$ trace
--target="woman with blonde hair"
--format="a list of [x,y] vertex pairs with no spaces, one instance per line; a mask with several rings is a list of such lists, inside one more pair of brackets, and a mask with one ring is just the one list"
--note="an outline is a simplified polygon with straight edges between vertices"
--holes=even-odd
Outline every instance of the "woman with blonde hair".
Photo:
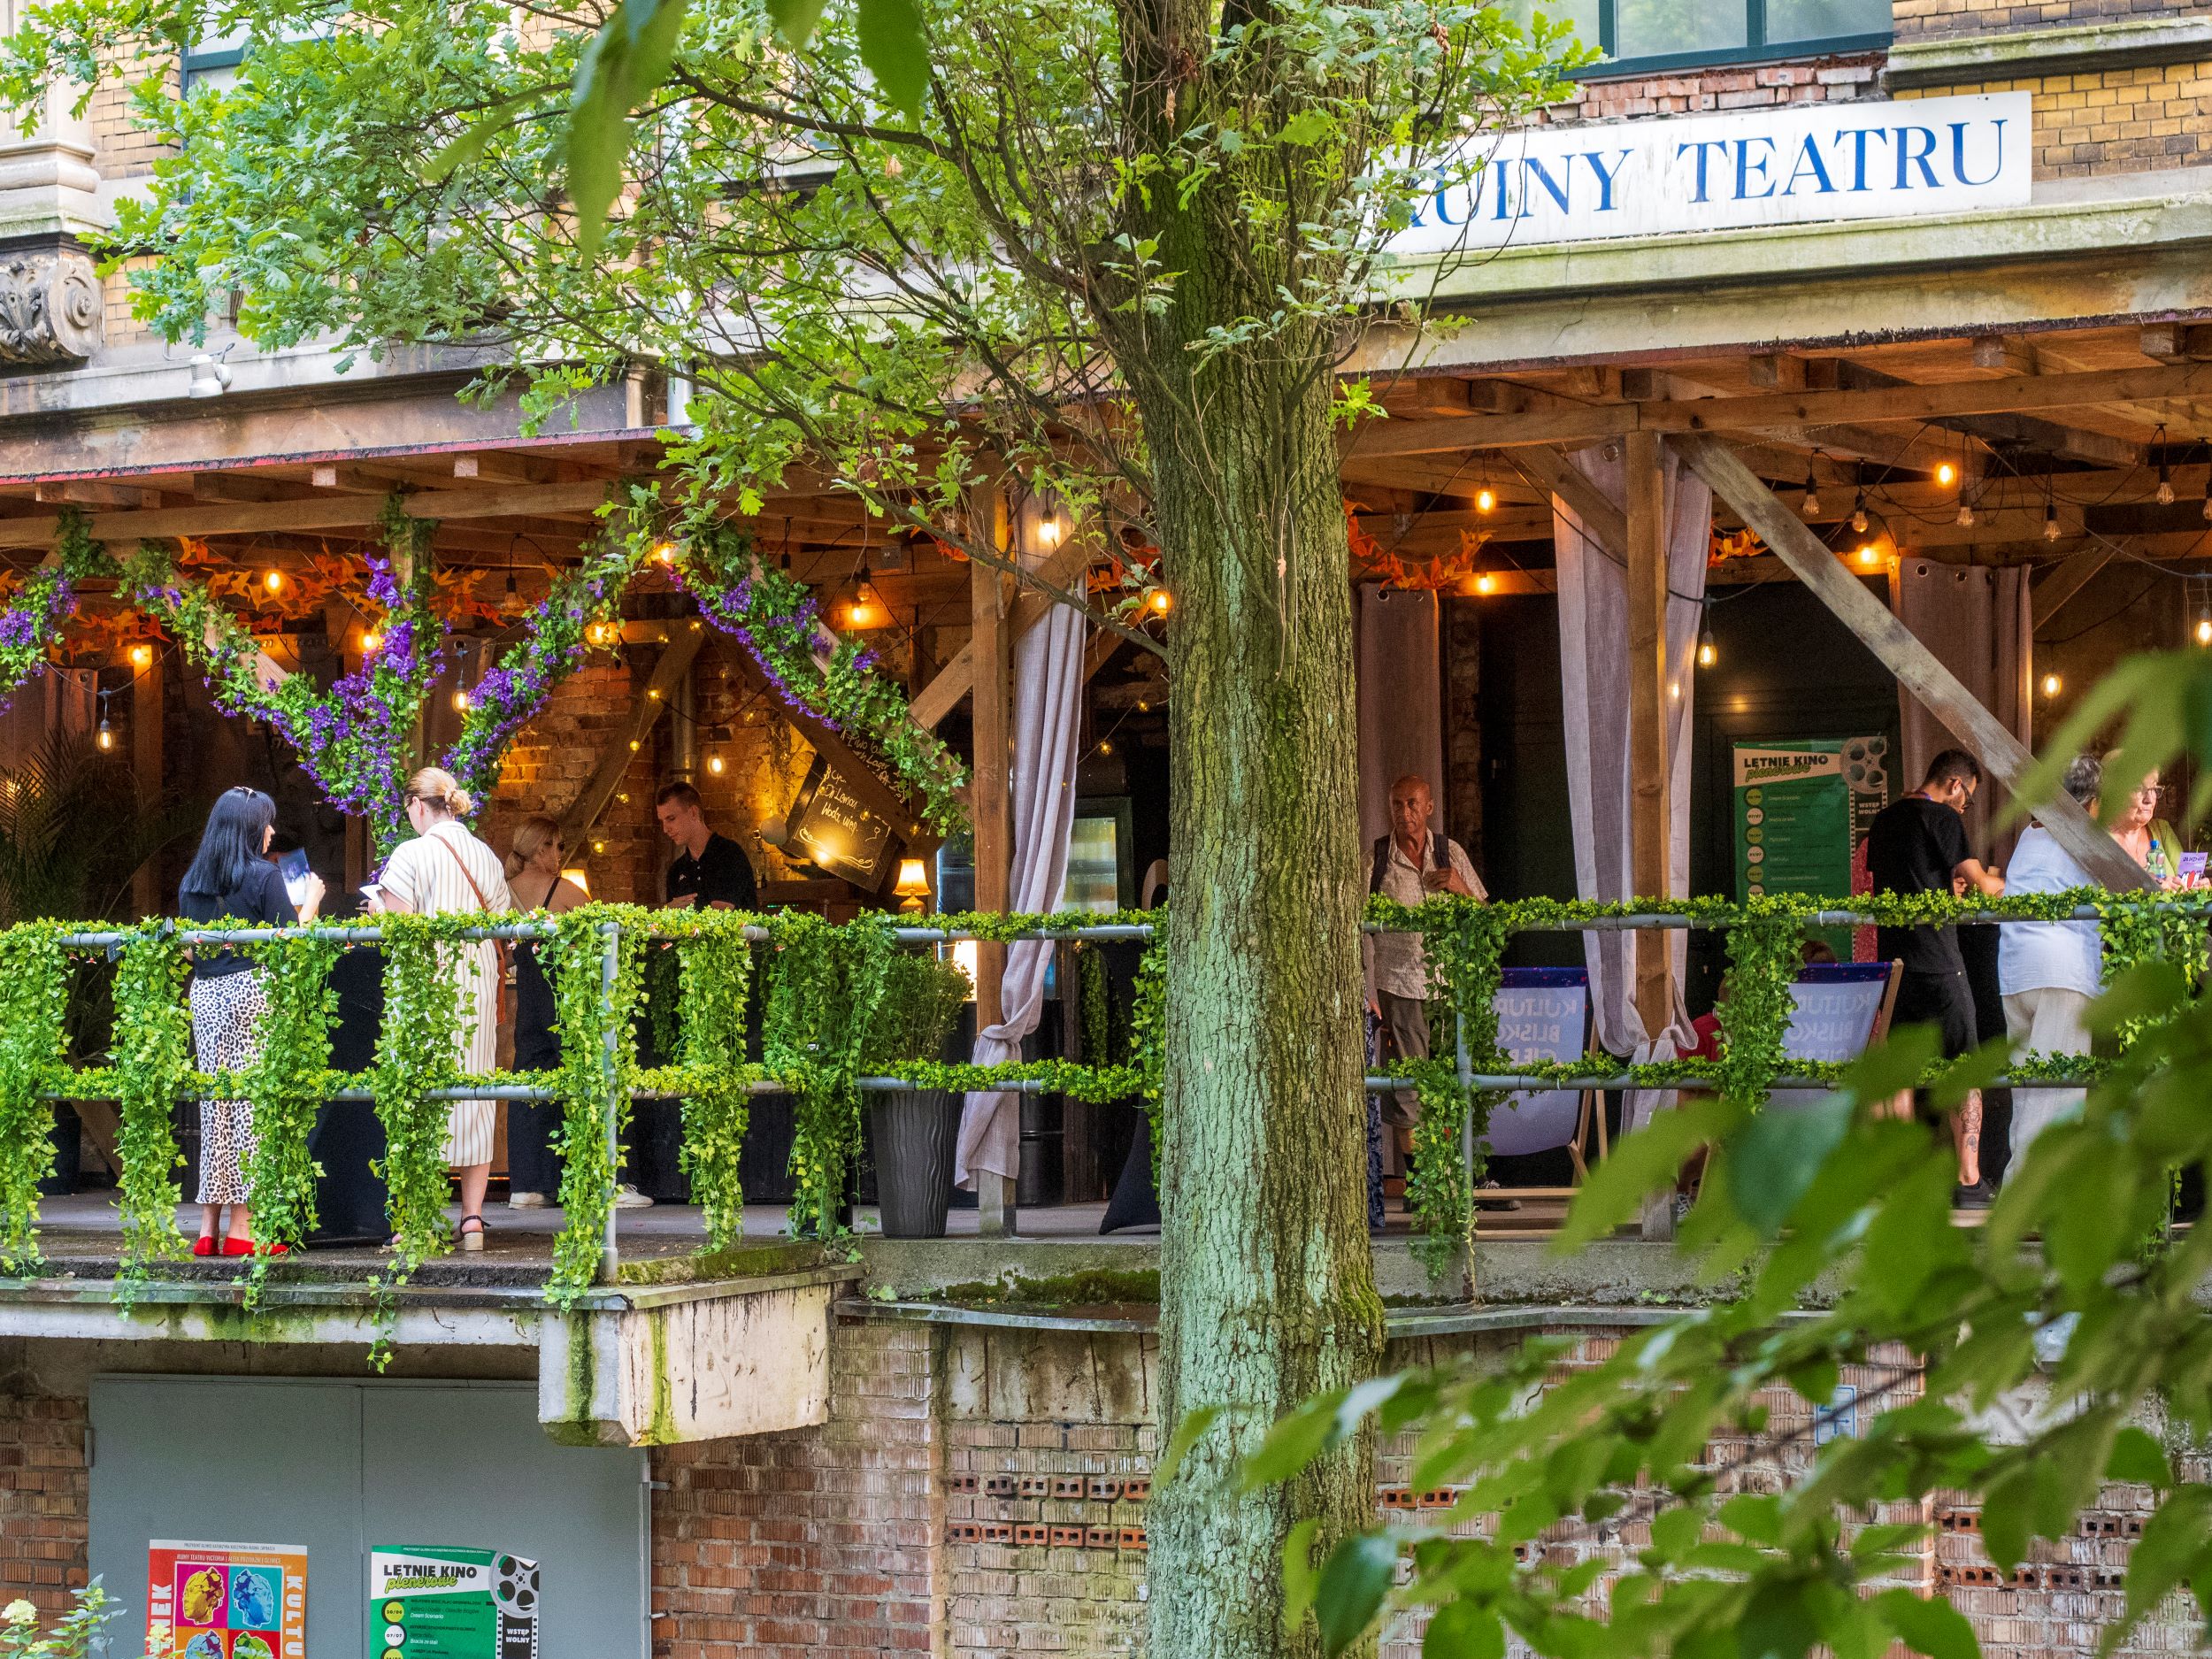
[[[510,891],[517,909],[557,915],[588,902],[588,894],[563,875],[564,844],[559,823],[548,815],[534,815],[522,820],[514,830],[505,866]],[[557,1101],[509,1103],[508,1143],[511,1209],[542,1208],[559,1189],[559,1167],[550,1141],[561,1111]],[[534,941],[518,941],[514,954],[514,1071],[549,1071],[558,1069],[562,1056],[554,995]]]
[[[460,821],[473,810],[474,801],[449,772],[427,767],[411,777],[404,790],[405,809],[417,837],[396,848],[367,895],[373,910],[402,914],[497,914],[514,909],[501,857]],[[464,1072],[480,1074],[495,1070],[500,969],[496,947],[488,940],[457,947],[450,958],[463,1006],[457,1058]],[[482,1250],[485,1225],[482,1213],[493,1154],[495,1102],[471,1099],[450,1103],[445,1160],[461,1177],[460,1248],[469,1251]]]

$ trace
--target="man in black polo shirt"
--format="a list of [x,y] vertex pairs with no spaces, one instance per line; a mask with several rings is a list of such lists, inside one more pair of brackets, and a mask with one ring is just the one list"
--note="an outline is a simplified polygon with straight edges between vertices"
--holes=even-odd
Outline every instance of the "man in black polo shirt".
[[662,787],[657,798],[657,816],[661,828],[679,850],[666,874],[665,905],[669,908],[706,908],[751,910],[757,908],[757,887],[751,863],[736,842],[709,829],[703,817],[701,797],[691,783],[678,781]]
[[[1952,894],[1962,887],[1993,896],[2004,892],[2002,876],[1971,855],[1962,812],[1978,790],[1982,771],[1973,757],[1955,748],[1936,755],[1920,787],[1884,810],[1870,825],[1867,845],[1870,882],[1877,892]],[[1932,1024],[1939,1027],[1943,1056],[1955,1059],[1974,1049],[1978,1041],[1974,1002],[1955,926],[1882,927],[1877,931],[1879,956],[1903,964],[1893,1025]],[[1960,1186],[1955,1200],[1962,1207],[1985,1208],[1991,1195],[1978,1167],[1982,1104],[1977,1091],[1952,1116],[1951,1127],[1958,1158]]]

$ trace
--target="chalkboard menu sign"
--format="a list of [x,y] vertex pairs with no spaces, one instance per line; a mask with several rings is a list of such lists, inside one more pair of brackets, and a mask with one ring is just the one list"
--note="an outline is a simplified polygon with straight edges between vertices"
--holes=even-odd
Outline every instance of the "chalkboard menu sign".
[[788,815],[786,848],[821,869],[841,877],[867,891],[879,890],[886,879],[891,825],[868,810],[823,757],[818,755]]

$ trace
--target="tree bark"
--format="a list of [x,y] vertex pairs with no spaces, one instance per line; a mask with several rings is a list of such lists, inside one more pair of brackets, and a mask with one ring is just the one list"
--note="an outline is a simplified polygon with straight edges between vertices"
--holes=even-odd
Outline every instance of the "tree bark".
[[1184,1473],[1156,1496],[1152,1536],[1152,1652],[1161,1659],[1248,1659],[1318,1652],[1311,1622],[1283,1628],[1280,1549],[1292,1525],[1318,1516],[1323,1546],[1374,1519],[1371,1445],[1362,1436],[1293,1484],[1237,1500],[1225,1484],[1275,1419],[1311,1394],[1369,1376],[1380,1352],[1382,1318],[1366,1225],[1355,706],[1347,544],[1329,418],[1329,378],[1254,357],[1217,359],[1145,419],[1156,470],[1156,507],[1175,600],[1171,636],[1171,888],[1163,1174],[1162,1432],[1194,1409],[1222,1405],[1236,1415],[1200,1443]]

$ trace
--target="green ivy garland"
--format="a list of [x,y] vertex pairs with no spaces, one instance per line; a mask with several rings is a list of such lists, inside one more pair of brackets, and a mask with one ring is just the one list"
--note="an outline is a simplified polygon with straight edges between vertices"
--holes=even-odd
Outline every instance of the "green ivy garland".
[[[562,1062],[552,1080],[564,1112],[557,1143],[565,1165],[560,1195],[566,1223],[556,1240],[548,1296],[565,1308],[597,1281],[616,1174],[609,1152],[611,1123],[618,1139],[627,1131],[638,1071],[631,1030],[641,988],[644,931],[668,918],[632,905],[587,904],[552,918],[553,935],[540,944],[556,1001],[556,1027],[562,1039]],[[617,929],[616,972],[611,988],[604,985],[607,927]],[[611,1087],[605,1057],[610,1033],[615,1036],[617,1064]]]
[[685,918],[684,937],[666,955],[680,961],[680,1062],[687,1077],[681,1089],[683,1129],[682,1158],[713,1249],[726,1248],[741,1242],[743,1233],[741,1153],[749,1121],[750,1089],[761,1069],[744,1063],[751,954],[742,929],[753,919],[741,912],[706,912]]
[[[1415,1223],[1412,1248],[1432,1278],[1440,1276],[1472,1239],[1474,1187],[1482,1180],[1488,1150],[1485,1138],[1491,1114],[1505,1097],[1500,1091],[1474,1091],[1460,1085],[1455,1056],[1393,1065],[1391,1071],[1413,1080],[1421,1108],[1414,1133],[1414,1163],[1407,1181],[1407,1203]],[[1502,979],[1502,957],[1509,934],[1501,907],[1463,902],[1411,912],[1419,923],[1432,995],[1440,991],[1456,1020],[1471,1072],[1485,1075],[1514,1069],[1499,1044],[1495,997]],[[1472,1141],[1472,1156],[1462,1152]]]
[[176,1171],[182,1163],[174,1134],[173,1111],[195,1079],[189,1013],[184,1002],[185,960],[167,941],[165,923],[152,922],[140,926],[121,947],[113,988],[113,1030],[107,1083],[119,1104],[119,1206],[124,1240],[117,1301],[127,1309],[150,1263],[182,1256],[186,1241],[174,1223],[182,1195]]
[[[260,1021],[261,1051],[238,1081],[253,1109],[253,1148],[247,1172],[255,1235],[261,1242],[300,1245],[316,1225],[315,1190],[319,1170],[309,1154],[309,1139],[332,1081],[330,1035],[336,1000],[328,979],[339,951],[333,942],[303,935],[247,947],[262,976],[265,1010]],[[271,1258],[257,1252],[252,1262],[249,1304],[257,1299]]]
[[1076,949],[1079,991],[1079,1010],[1083,1058],[1093,1066],[1104,1066],[1110,1064],[1110,997],[1104,956],[1094,941],[1078,941]]
[[1718,1079],[1723,1098],[1750,1110],[1761,1105],[1785,1064],[1786,1035],[1796,1007],[1790,988],[1800,966],[1809,904],[1790,895],[1753,898],[1744,909],[1750,918],[1730,929],[1725,936],[1728,962],[1717,1017],[1721,1040]]
[[870,1027],[895,947],[892,918],[872,912],[839,926],[810,913],[781,912],[766,919],[775,949],[763,1039],[767,1069],[794,1092],[797,1102],[790,1166],[795,1183],[790,1212],[795,1233],[827,1240],[834,1235],[848,1170],[860,1137],[860,1102],[856,1066],[858,1041]]
[[388,1146],[379,1171],[387,1185],[395,1260],[394,1282],[399,1282],[449,1241],[444,1210],[449,1191],[445,1150],[449,1116],[448,1101],[431,1098],[429,1091],[455,1086],[462,1080],[457,1052],[460,1032],[478,988],[461,986],[465,959],[452,935],[478,918],[453,915],[390,915],[382,918],[384,1010],[368,1082]]
[[1133,994],[1128,1041],[1128,1065],[1141,1080],[1139,1089],[1148,1119],[1155,1193],[1160,1193],[1160,1173],[1164,1151],[1164,1078],[1167,979],[1166,931],[1163,918],[1139,964]]
[[68,1079],[65,1028],[70,962],[58,938],[70,925],[40,920],[0,931],[0,1271],[19,1275],[35,1270],[42,1260],[37,1243],[38,1184],[53,1170],[51,1093]]

